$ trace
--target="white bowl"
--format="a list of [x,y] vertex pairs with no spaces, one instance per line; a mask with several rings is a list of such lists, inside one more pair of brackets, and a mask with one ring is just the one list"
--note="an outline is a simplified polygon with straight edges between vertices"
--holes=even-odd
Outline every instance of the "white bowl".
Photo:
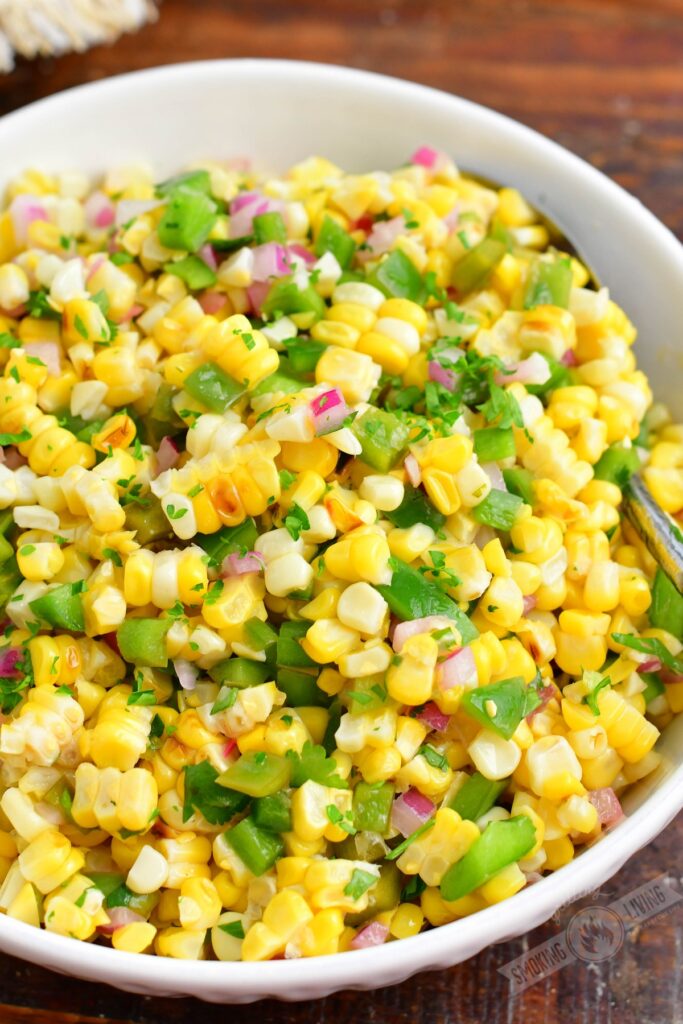
[[[0,173],[0,186],[27,165],[52,170],[78,167],[92,172],[142,158],[152,162],[162,177],[196,158],[254,157],[258,163],[278,170],[316,151],[353,171],[397,167],[423,142],[450,152],[461,167],[517,187],[564,229],[641,330],[637,354],[658,396],[675,404],[681,379],[681,347],[675,343],[683,314],[683,251],[673,236],[634,198],[575,156],[527,128],[480,106],[424,87],[363,72],[305,63],[246,60],[184,64],[132,74],[64,92],[0,120],[0,150],[6,155]],[[626,820],[570,864],[507,901],[462,920],[403,941],[372,949],[313,959],[259,963],[191,962],[128,954],[42,932],[0,914],[0,949],[70,975],[150,995],[193,995],[210,1002],[247,1002],[266,997],[292,1000],[317,998],[343,988],[370,989],[399,982],[419,971],[448,967],[472,956],[490,944],[524,933],[547,920],[559,907],[596,888],[617,871],[629,857],[658,834],[683,805],[683,718],[669,725],[659,745],[664,761],[655,774],[628,793]]]

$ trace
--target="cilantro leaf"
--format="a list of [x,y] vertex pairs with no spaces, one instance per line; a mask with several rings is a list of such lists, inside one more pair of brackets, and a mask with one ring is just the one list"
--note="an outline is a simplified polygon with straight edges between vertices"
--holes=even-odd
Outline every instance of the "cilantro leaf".
[[348,789],[348,782],[336,774],[336,761],[332,758],[327,756],[324,748],[307,741],[300,753],[289,749],[285,755],[292,763],[290,785],[295,788],[302,786],[307,780],[312,780],[322,785],[332,788]]
[[344,889],[344,894],[348,896],[355,901],[357,900],[374,885],[378,882],[380,876],[357,868],[354,869],[350,880]]
[[294,541],[298,540],[302,531],[310,529],[310,522],[306,512],[297,504],[293,503],[286,516],[283,524]]

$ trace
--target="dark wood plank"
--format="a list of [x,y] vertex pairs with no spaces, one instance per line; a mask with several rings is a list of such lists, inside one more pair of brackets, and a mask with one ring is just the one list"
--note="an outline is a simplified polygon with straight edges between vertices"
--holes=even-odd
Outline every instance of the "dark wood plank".
[[[121,72],[169,62],[217,57],[262,56],[315,60],[365,68],[420,81],[492,106],[546,133],[622,182],[683,238],[683,5],[677,0],[367,0],[165,0],[158,23],[110,47],[68,57],[21,64],[13,74],[0,80],[0,114],[59,90]],[[679,905],[632,936],[612,959],[598,965],[575,964],[539,983],[513,1001],[499,967],[563,929],[581,903],[563,910],[558,918],[521,939],[496,946],[450,971],[418,977],[400,986],[367,994],[350,992],[299,1007],[270,1001],[236,1010],[241,1024],[348,1024],[513,1024],[677,1024],[683,1020],[680,980],[683,913]],[[189,1000],[147,999],[67,979],[7,957],[0,959],[0,1024],[86,1024],[103,1019],[115,1024],[171,1024],[198,1019],[207,1024],[225,1020],[226,1010]],[[604,888],[603,903],[666,871],[676,878],[683,828],[681,817]]]

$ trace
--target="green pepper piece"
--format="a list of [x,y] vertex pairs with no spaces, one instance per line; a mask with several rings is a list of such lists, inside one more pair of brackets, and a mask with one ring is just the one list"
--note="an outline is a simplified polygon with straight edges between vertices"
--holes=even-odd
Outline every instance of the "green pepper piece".
[[291,668],[308,668],[315,667],[316,663],[307,655],[300,643],[300,639],[304,637],[310,626],[309,622],[286,621],[282,623],[277,641],[276,656],[276,665]]
[[215,284],[217,280],[216,274],[206,262],[197,255],[190,254],[182,259],[165,264],[164,268],[165,272],[178,277],[185,282],[191,290],[202,290]]
[[519,510],[523,503],[522,499],[516,495],[493,488],[485,498],[471,510],[472,517],[481,524],[503,531],[509,531],[514,524]]
[[181,173],[163,181],[154,188],[158,197],[168,196],[179,190],[199,192],[210,196],[211,190],[211,180],[208,170],[198,169]]
[[417,302],[421,302],[424,296],[425,290],[423,279],[412,261],[399,249],[394,249],[367,278],[368,283],[372,284],[389,297],[402,297]]
[[442,879],[440,887],[442,897],[447,901],[453,901],[458,899],[484,884],[505,867],[520,860],[532,849],[536,842],[536,830],[530,818],[524,814],[504,820],[490,822],[480,836],[461,859],[451,866]]
[[538,397],[545,398],[553,391],[561,387],[567,386],[572,383],[572,375],[569,368],[543,351],[541,354],[548,364],[550,371],[550,377],[543,385],[525,385],[528,392]]
[[615,484],[622,490],[626,487],[632,475],[640,469],[640,461],[635,447],[626,448],[621,444],[614,444],[607,448],[594,467],[594,475],[596,479],[607,481]]
[[452,283],[457,292],[462,295],[482,287],[486,282],[491,273],[501,261],[507,252],[507,247],[505,243],[491,237],[486,237],[477,245],[468,251],[464,255],[455,265],[452,276]]
[[166,636],[172,624],[172,619],[128,618],[117,628],[116,635],[119,650],[123,659],[139,666],[165,668],[168,663]]
[[341,702],[334,698],[328,709],[329,718],[323,739],[321,744],[328,758],[337,747],[335,735],[340,723],[342,715],[345,709]]
[[353,835],[348,835],[339,843],[335,843],[334,850],[334,857],[352,860],[362,860],[372,863],[376,863],[384,859],[386,851],[386,845],[381,836],[366,832],[360,833]]
[[2,565],[14,556],[14,549],[7,539],[0,534],[0,565]]
[[[486,727],[492,730],[506,739],[510,739],[520,723],[540,702],[535,690],[527,685],[522,677],[518,676],[485,686],[466,691],[461,702],[461,707],[466,713]],[[495,710],[489,707],[489,702],[493,703]]]
[[533,486],[533,476],[531,472],[521,467],[513,467],[502,471],[505,484],[509,492],[516,495],[522,499],[524,503],[533,507],[535,500]]
[[433,615],[444,615],[454,620],[454,624],[460,635],[462,644],[466,645],[478,636],[478,631],[467,616],[443,590],[418,571],[399,559],[392,558],[390,564],[393,569],[392,583],[375,587],[388,603],[391,610],[400,620],[407,621]]
[[379,472],[387,474],[406,450],[410,429],[408,425],[392,413],[372,407],[355,419],[350,428],[363,448],[359,458]]
[[235,527],[224,527],[212,534],[197,534],[193,540],[209,555],[209,563],[211,567],[219,568],[227,555],[234,553],[238,553],[252,550],[258,536],[258,532],[254,518],[249,517]]
[[287,232],[284,220],[279,212],[271,212],[257,215],[253,219],[253,225],[255,240],[257,244],[262,244],[270,242],[286,243],[287,239]]
[[306,374],[313,373],[318,362],[327,346],[313,339],[296,337],[284,342],[292,369],[295,373]]
[[275,659],[278,634],[274,628],[268,623],[264,622],[260,619],[253,617],[245,622],[244,627],[245,638],[248,645],[253,651],[265,651],[267,663],[274,663]]
[[464,819],[476,821],[493,807],[499,797],[505,790],[509,784],[510,779],[494,780],[489,780],[478,772],[474,772],[465,782],[448,805]]
[[191,372],[184,382],[184,387],[187,392],[213,412],[222,414],[246,393],[246,388],[240,383],[226,373],[216,363],[208,362],[201,365]]
[[514,436],[512,428],[489,427],[475,430],[473,435],[474,451],[481,463],[496,461],[515,456],[515,447]]
[[253,818],[249,815],[224,834],[227,842],[250,871],[256,876],[260,876],[272,867],[276,860],[284,854],[284,844],[278,835],[257,826]]
[[263,797],[271,795],[288,786],[290,777],[290,763],[286,758],[261,751],[257,752],[250,751],[241,755],[241,757],[217,777],[217,784],[252,797]]
[[9,509],[0,513],[0,535],[5,536],[10,529],[14,526],[14,520],[12,511]]
[[563,257],[552,259],[545,257],[538,257],[532,263],[524,295],[523,303],[524,309],[531,309],[539,305],[552,305],[567,309],[569,304],[569,298],[573,280],[571,262],[568,257]]
[[106,898],[117,889],[125,882],[125,875],[113,872],[87,872],[87,877],[91,880],[93,884]]
[[646,673],[640,672],[640,678],[645,682],[646,687],[642,694],[646,706],[654,699],[665,692],[666,687],[657,674],[653,673]]
[[422,490],[407,485],[400,505],[392,511],[384,511],[383,516],[388,519],[397,527],[404,529],[417,524],[424,524],[437,531],[445,524],[446,517],[437,510]]
[[269,394],[278,393],[289,394],[298,392],[303,388],[311,385],[302,378],[296,377],[290,361],[287,357],[281,356],[278,369],[272,374],[265,378],[251,390],[251,395],[258,397]]
[[303,289],[299,288],[290,275],[279,279],[272,284],[266,298],[261,307],[262,314],[267,317],[271,317],[277,312],[287,315],[294,314],[310,314],[310,322],[305,326],[310,327],[324,316],[326,307],[323,299],[311,284]]
[[149,917],[159,900],[159,892],[147,894],[138,894],[131,891],[124,882],[123,883],[110,892],[105,901],[105,909],[111,909],[118,907],[125,907],[145,918]]
[[171,537],[173,533],[168,520],[164,513],[159,499],[150,493],[144,497],[145,504],[130,503],[125,506],[125,523],[126,529],[136,531],[136,540],[141,546],[145,546],[153,542]]
[[360,831],[368,831],[385,835],[389,828],[390,819],[394,794],[394,787],[390,782],[373,783],[359,782],[354,789],[353,800],[353,819],[355,828]]
[[43,621],[55,627],[78,632],[84,632],[84,615],[81,595],[75,584],[68,583],[56,587],[28,604],[31,610]]
[[271,669],[264,663],[236,656],[232,656],[214,664],[208,671],[212,680],[220,685],[227,685],[236,687],[240,689],[262,684],[267,681],[272,675]]
[[0,609],[5,607],[17,588],[24,579],[18,568],[17,562],[15,557],[11,557],[0,566]]
[[652,601],[648,614],[652,625],[665,630],[680,640],[683,640],[683,597],[669,578],[659,566],[656,571],[652,589]]
[[292,707],[304,707],[309,706],[326,707],[330,702],[329,696],[317,686],[317,676],[308,673],[287,668],[279,668],[277,672],[277,686],[286,696],[286,705]]
[[325,215],[315,245],[315,254],[320,257],[327,252],[331,252],[334,256],[342,269],[345,270],[349,267],[356,249],[356,244],[350,234],[328,215]]
[[400,870],[392,863],[387,863],[380,866],[380,877],[378,881],[368,892],[368,905],[365,910],[346,916],[345,922],[351,926],[356,927],[373,917],[381,913],[392,909],[397,906],[400,901],[402,885],[402,876]]
[[286,792],[282,791],[254,800],[252,807],[252,815],[254,822],[258,827],[272,832],[281,833],[291,831],[292,824],[291,813],[291,800]]
[[217,220],[217,206],[206,194],[185,190],[177,190],[170,195],[168,204],[158,224],[157,231],[160,243],[166,248],[196,252],[206,240]]

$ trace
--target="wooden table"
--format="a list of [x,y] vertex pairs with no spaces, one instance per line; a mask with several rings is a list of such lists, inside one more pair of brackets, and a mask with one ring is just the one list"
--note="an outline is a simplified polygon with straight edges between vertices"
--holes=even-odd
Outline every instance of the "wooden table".
[[[263,56],[309,59],[367,68],[427,83],[490,105],[546,133],[619,180],[683,237],[683,6],[680,0],[189,0],[166,0],[158,23],[108,49],[20,67],[0,83],[1,113],[70,86],[150,65],[214,57]],[[683,1000],[679,991],[683,917],[681,905],[642,927],[614,957],[598,965],[574,964],[544,980],[513,1001],[498,967],[560,931],[581,903],[561,911],[559,918],[525,937],[490,949],[452,971],[418,977],[398,987],[370,994],[350,993],[298,1007],[269,1002],[238,1009],[240,1024],[319,1024],[409,1024],[511,1024],[520,1020],[528,1024],[675,1024],[683,1020]],[[67,980],[10,958],[0,960],[0,1023],[64,1024],[101,1021],[153,1024],[192,1021],[214,1024],[225,1019],[226,1010],[188,1001],[141,999],[100,986]],[[683,816],[636,858],[604,889],[617,896],[664,872],[677,879],[679,844],[683,839]]]

